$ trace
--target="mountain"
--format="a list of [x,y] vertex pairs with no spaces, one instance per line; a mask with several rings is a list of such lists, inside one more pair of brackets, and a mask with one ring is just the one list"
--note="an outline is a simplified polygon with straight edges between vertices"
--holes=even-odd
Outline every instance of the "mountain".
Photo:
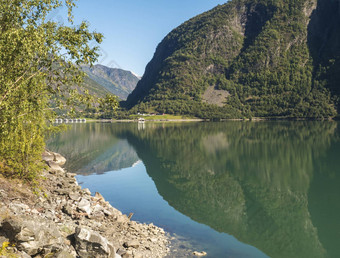
[[132,72],[123,70],[122,69],[112,68],[97,64],[91,67],[87,66],[82,66],[83,71],[89,75],[89,78],[98,84],[101,85],[110,92],[118,96],[120,99],[125,100],[127,97],[133,90],[136,86],[140,78]]
[[126,103],[127,107],[142,110],[154,110],[159,112],[194,115],[199,117],[220,118],[271,117],[301,117],[314,118],[335,116],[339,111],[338,98],[340,91],[340,0],[232,0],[227,3],[191,19],[169,33],[158,46],[153,58],[147,66],[145,73],[135,89],[129,96]]
[[88,90],[91,95],[95,95],[95,96],[103,98],[106,94],[110,94],[110,91],[108,90],[103,86],[93,80],[89,77],[86,77],[84,78],[83,87]]

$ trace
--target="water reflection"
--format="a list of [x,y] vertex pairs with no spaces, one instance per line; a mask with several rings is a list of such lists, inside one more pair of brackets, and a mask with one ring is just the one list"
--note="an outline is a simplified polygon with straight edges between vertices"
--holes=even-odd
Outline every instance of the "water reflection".
[[89,124],[75,124],[66,132],[56,135],[47,141],[48,148],[60,153],[67,157],[66,169],[77,173],[78,174],[87,175],[95,173],[100,174],[108,171],[117,170],[130,167],[139,160],[137,155],[133,148],[128,143],[126,139],[121,139],[116,136],[117,132],[110,124],[91,123]]
[[[159,193],[172,207],[196,221],[209,226],[215,230],[233,235],[241,241],[255,246],[271,257],[340,257],[339,241],[340,237],[340,224],[338,220],[340,213],[340,164],[339,158],[340,149],[337,123],[329,122],[264,122],[256,123],[229,122],[223,123],[159,124],[146,124],[141,128],[134,124],[99,125],[88,125],[68,139],[58,139],[58,144],[73,137],[85,137],[78,140],[81,146],[87,138],[89,150],[83,150],[79,156],[89,154],[87,164],[96,164],[99,156],[104,160],[118,161],[119,167],[123,167],[139,157],[145,165],[148,173],[155,183]],[[125,146],[132,146],[135,151],[123,151],[117,144],[125,140]],[[65,149],[80,150],[73,143]],[[89,137],[97,140],[89,144]],[[112,152],[115,146],[122,150]],[[92,154],[94,149],[98,150],[96,155]],[[120,154],[126,156],[117,159]]]

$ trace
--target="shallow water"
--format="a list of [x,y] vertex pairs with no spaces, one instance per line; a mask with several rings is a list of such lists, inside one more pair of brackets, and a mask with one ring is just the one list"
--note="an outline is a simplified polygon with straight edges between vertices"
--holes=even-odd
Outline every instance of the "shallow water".
[[115,207],[127,214],[134,212],[133,219],[142,222],[153,223],[178,236],[183,240],[183,245],[175,249],[206,251],[210,257],[340,257],[340,143],[338,122],[284,122],[275,122],[173,123],[117,124],[76,124],[68,131],[54,137],[48,143],[49,149],[59,152],[68,158],[67,169],[78,174],[78,181],[93,192],[99,191]]

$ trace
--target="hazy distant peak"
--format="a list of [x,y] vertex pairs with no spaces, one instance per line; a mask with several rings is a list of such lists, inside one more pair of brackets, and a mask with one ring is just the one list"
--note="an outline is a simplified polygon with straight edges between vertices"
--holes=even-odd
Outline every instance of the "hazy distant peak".
[[119,68],[112,68],[105,66],[101,64],[96,64],[91,67],[89,66],[82,66],[83,71],[87,73],[91,79],[106,88],[110,92],[118,96],[120,99],[125,100],[129,94],[133,91],[137,84],[140,79],[140,77],[133,72],[124,70]]

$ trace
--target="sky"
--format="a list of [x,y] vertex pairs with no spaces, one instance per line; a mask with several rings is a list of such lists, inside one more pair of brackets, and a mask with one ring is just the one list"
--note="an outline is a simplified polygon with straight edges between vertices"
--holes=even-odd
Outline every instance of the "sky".
[[[146,65],[152,58],[157,46],[166,35],[172,30],[187,20],[199,14],[211,9],[219,4],[224,4],[228,0],[76,0],[77,8],[74,9],[75,25],[84,20],[88,21],[91,25],[90,29],[104,34],[104,40],[100,47],[101,56],[98,60],[98,63],[114,68],[114,67],[132,71],[141,76],[143,75]],[[65,9],[52,13],[50,18],[63,22],[65,20]]]

